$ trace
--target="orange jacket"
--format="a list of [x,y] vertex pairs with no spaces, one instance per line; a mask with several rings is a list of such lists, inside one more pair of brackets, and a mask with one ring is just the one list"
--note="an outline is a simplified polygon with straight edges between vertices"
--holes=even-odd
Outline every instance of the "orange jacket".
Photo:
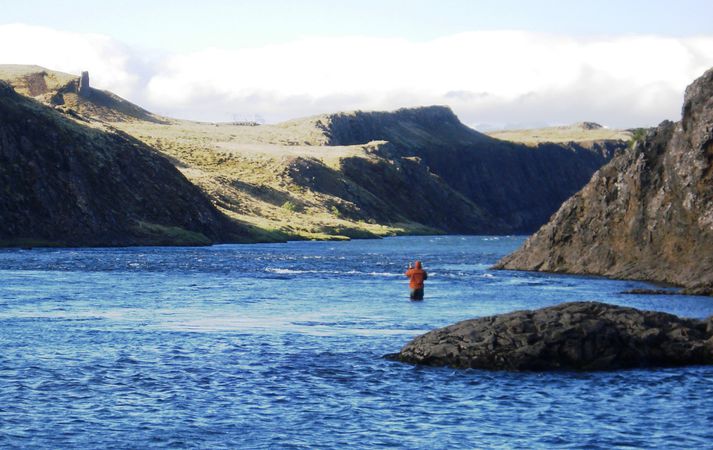
[[427,272],[422,269],[421,261],[416,261],[415,268],[412,268],[406,271],[405,274],[410,280],[409,286],[411,289],[424,288],[424,282],[427,278]]

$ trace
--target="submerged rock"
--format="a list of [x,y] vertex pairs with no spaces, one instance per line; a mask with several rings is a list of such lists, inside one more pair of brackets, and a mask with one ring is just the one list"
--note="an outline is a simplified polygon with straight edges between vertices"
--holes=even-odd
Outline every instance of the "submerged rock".
[[660,366],[672,366],[713,364],[713,317],[706,320],[685,319],[667,313],[646,311],[595,302],[573,302],[531,311],[523,311],[463,321],[419,336],[406,345],[401,351],[387,357],[399,361],[426,365],[501,370],[600,370]]

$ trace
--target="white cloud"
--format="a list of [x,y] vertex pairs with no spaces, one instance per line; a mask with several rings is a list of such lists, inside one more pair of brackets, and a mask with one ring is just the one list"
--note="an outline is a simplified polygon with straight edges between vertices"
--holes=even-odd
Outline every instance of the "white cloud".
[[210,48],[199,52],[155,55],[140,49],[130,48],[106,36],[73,33],[22,25],[0,25],[0,41],[14,43],[0,48],[0,63],[37,64],[74,73],[90,69],[93,85],[114,91],[154,111],[168,115],[205,120],[229,120],[234,115],[245,116],[259,114],[272,122],[317,113],[357,109],[384,109],[431,104],[449,104],[466,124],[539,125],[591,120],[618,127],[653,125],[664,119],[678,119],[684,87],[713,64],[713,35],[685,38],[639,35],[583,38],[517,31],[489,31],[464,33],[419,43],[396,38],[338,37],[309,38],[283,44],[233,50]]
[[0,64],[17,64],[40,65],[47,68],[74,74],[78,74],[83,70],[89,70],[93,84],[109,88],[120,95],[134,95],[139,88],[139,74],[132,71],[132,54],[129,48],[106,36],[97,34],[83,34],[56,30],[48,28],[18,24],[0,25],[0,40],[3,44],[0,48]]

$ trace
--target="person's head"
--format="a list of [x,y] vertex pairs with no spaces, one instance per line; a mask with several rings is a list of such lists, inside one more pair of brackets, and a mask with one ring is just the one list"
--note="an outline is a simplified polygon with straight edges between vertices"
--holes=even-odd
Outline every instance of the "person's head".
[[416,269],[420,269],[422,268],[422,264],[421,261],[415,261],[415,267]]

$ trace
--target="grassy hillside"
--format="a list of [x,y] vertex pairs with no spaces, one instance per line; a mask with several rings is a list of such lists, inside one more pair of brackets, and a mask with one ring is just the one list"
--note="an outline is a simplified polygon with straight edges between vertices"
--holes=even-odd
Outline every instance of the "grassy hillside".
[[372,162],[379,159],[374,152],[385,143],[373,142],[362,145],[338,146],[313,145],[324,141],[326,137],[308,124],[293,122],[279,125],[245,126],[226,124],[214,124],[172,120],[166,124],[143,122],[125,122],[112,124],[117,128],[141,140],[169,156],[186,177],[203,189],[225,213],[234,218],[264,229],[282,231],[295,237],[311,239],[337,239],[351,237],[371,237],[407,233],[432,233],[438,231],[395,215],[390,223],[378,222],[356,204],[330,188],[336,184],[345,190],[369,196],[360,186],[342,172],[344,163],[357,158]]
[[25,93],[83,121],[96,122],[131,136],[166,155],[187,178],[202,189],[222,212],[268,238],[272,236],[314,239],[338,239],[424,233],[498,233],[527,232],[537,228],[621,146],[623,140],[584,146],[573,144],[529,147],[495,139],[464,126],[447,107],[405,109],[392,112],[356,112],[321,115],[272,125],[218,124],[175,120],[156,116],[110,93],[92,89],[89,96],[77,94],[78,78],[36,67],[12,68],[0,65],[0,76],[11,77],[14,85],[26,85],[28,79],[43,79],[46,89],[26,89]]
[[39,66],[29,65],[0,65],[0,79],[7,81],[13,87],[15,91],[23,95],[34,97],[56,92],[71,82],[77,80],[77,76],[61,72],[48,70]]

